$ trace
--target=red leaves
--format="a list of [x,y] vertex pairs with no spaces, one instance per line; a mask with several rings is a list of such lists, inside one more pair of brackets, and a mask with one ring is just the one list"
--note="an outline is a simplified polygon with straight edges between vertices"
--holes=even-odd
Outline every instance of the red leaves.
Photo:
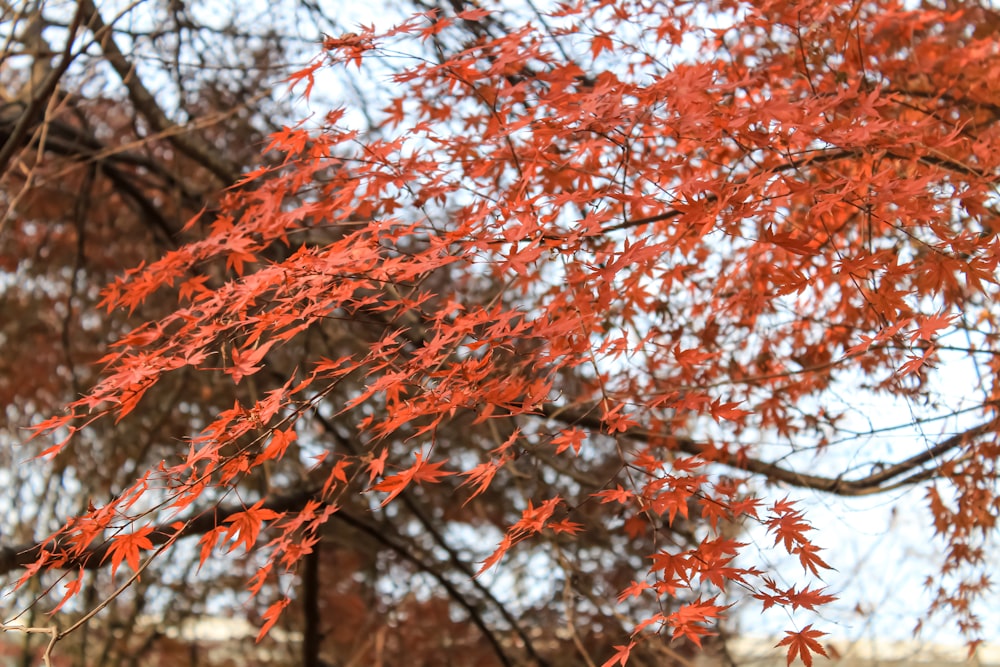
[[84,579],[84,572],[82,567],[78,571],[76,578],[67,580],[63,584],[65,591],[64,595],[52,610],[52,615],[63,607],[66,603],[80,592]]
[[799,632],[786,631],[787,636],[778,643],[775,647],[787,646],[787,664],[791,665],[798,656],[807,667],[812,667],[814,652],[828,658],[826,650],[816,639],[827,634],[813,629],[811,625],[807,625]]
[[593,496],[601,499],[601,504],[615,502],[622,504],[628,504],[634,498],[635,494],[622,488],[620,484],[615,488],[594,493]]
[[600,55],[602,51],[613,51],[613,42],[610,36],[606,33],[599,32],[591,39],[591,53],[594,58]]
[[580,429],[572,428],[574,429],[563,429],[560,434],[552,439],[552,443],[557,446],[556,453],[561,454],[569,448],[573,449],[574,454],[579,454],[583,442],[587,434]]
[[810,610],[815,610],[821,606],[838,599],[834,596],[825,594],[823,589],[813,589],[806,587],[799,591],[794,587],[786,589],[781,589],[770,578],[765,576],[762,580],[773,594],[762,592],[755,593],[754,597],[762,601],[764,610],[776,605],[789,606],[794,610],[801,607]]
[[720,617],[722,611],[728,609],[731,605],[722,606],[714,604],[716,596],[704,601],[700,598],[692,603],[683,605],[678,611],[671,614],[667,617],[667,621],[673,628],[672,638],[685,637],[696,645],[701,647],[701,637],[714,634],[703,625]]
[[[540,532],[546,527],[556,507],[563,501],[557,497],[546,501],[536,508],[530,499],[522,513],[521,518],[509,528],[504,538],[495,550],[483,563],[476,575],[478,576],[500,561],[504,554],[517,543],[533,534]],[[562,532],[574,533],[580,528],[577,524],[563,520],[547,526],[557,533]]]
[[223,522],[229,524],[225,529],[225,538],[234,540],[228,551],[231,552],[241,545],[248,551],[252,549],[263,526],[264,522],[280,518],[281,514],[262,507],[264,501],[263,499],[244,511],[227,517]]
[[272,340],[250,349],[233,349],[232,354],[232,366],[226,369],[226,373],[230,374],[233,378],[235,384],[239,384],[242,378],[252,375],[261,370],[262,366],[258,365],[276,341]]
[[258,644],[268,633],[280,617],[285,608],[290,604],[291,600],[287,598],[282,598],[269,606],[263,615],[264,622],[256,638]]
[[153,526],[145,526],[130,532],[123,532],[113,537],[104,559],[110,558],[112,566],[112,575],[114,575],[123,560],[127,563],[132,570],[138,573],[139,567],[140,551],[152,549],[153,545],[148,536],[153,532]]
[[282,458],[289,445],[298,438],[295,431],[291,429],[283,431],[276,428],[269,443],[265,448],[254,460],[252,464],[254,466],[258,465],[264,461]]
[[739,402],[721,403],[718,399],[710,405],[710,412],[713,418],[718,422],[724,420],[735,421],[739,421],[753,413],[746,410],[738,409]]
[[610,659],[603,663],[601,667],[612,667],[617,664],[623,667],[626,665],[630,654],[636,643],[634,641],[624,645],[615,645],[616,652]]
[[462,474],[469,477],[461,486],[472,485],[474,490],[466,501],[467,503],[487,489],[492,482],[495,475],[500,469],[507,459],[505,458],[498,461],[487,461]]
[[[771,18],[747,9],[745,38],[727,45],[727,59],[710,54],[662,67],[625,35],[625,7],[611,2],[599,25],[580,2],[557,7],[575,25],[598,25],[580,44],[593,67],[566,60],[534,26],[462,36],[464,22],[486,20],[486,10],[422,15],[379,35],[371,28],[323,40],[328,53],[287,79],[308,94],[325,63],[364,66],[368,56],[404,53],[431,39],[442,51],[395,74],[382,125],[369,137],[345,128],[346,109],[330,112],[321,130],[284,126],[267,148],[285,153],[281,167],[254,169],[221,202],[208,236],[127,274],[106,291],[106,305],[133,309],[155,292],[180,294],[176,311],[133,331],[105,358],[108,376],[64,417],[44,422],[43,431],[74,434],[80,423],[112,405],[120,420],[169,372],[226,373],[236,400],[186,433],[188,454],[161,475],[173,509],[182,509],[213,489],[230,492],[266,463],[291,478],[297,419],[311,412],[338,420],[332,433],[311,434],[302,445],[339,457],[316,493],[331,508],[366,482],[388,506],[413,483],[431,485],[454,473],[485,511],[476,515],[459,507],[451,484],[422,490],[441,515],[474,525],[509,526],[479,573],[499,563],[509,549],[540,534],[561,541],[591,525],[620,539],[596,544],[605,564],[637,545],[658,545],[621,561],[650,563],[621,597],[699,595],[738,588],[763,606],[815,611],[834,598],[809,583],[780,588],[740,555],[745,544],[723,536],[742,519],[759,520],[810,578],[828,569],[804,512],[784,498],[767,511],[742,477],[837,490],[805,474],[799,443],[827,442],[828,430],[846,433],[836,408],[850,381],[930,399],[924,386],[899,388],[904,374],[928,374],[936,361],[935,342],[961,312],[984,357],[997,320],[990,307],[996,267],[995,230],[988,225],[996,151],[984,130],[969,160],[967,128],[987,127],[988,106],[937,89],[926,73],[949,64],[931,51],[933,67],[910,71],[919,38],[893,51],[890,38],[871,39],[864,72],[825,48],[824,22],[796,24],[818,51],[808,68],[758,47]],[[221,540],[254,549],[264,524],[279,517],[258,502],[203,536],[202,564]],[[666,622],[676,637],[698,644],[725,608],[701,597],[666,616],[647,619],[635,632]],[[941,535],[973,528],[955,521],[969,512],[985,527],[995,495],[971,489],[964,506],[950,509],[933,489],[930,504]],[[270,562],[290,566],[312,547],[317,516],[287,521]],[[665,41],[699,33],[654,10],[629,19]],[[148,532],[116,536],[105,558],[137,568]],[[110,516],[91,516],[64,536],[81,551],[110,527]],[[809,626],[781,642],[808,665],[821,648]],[[241,383],[266,367],[293,380],[259,400],[272,373]],[[899,34],[917,35],[912,18],[895,14]],[[289,602],[283,599],[265,613],[265,632]],[[625,664],[634,642],[619,647],[607,664]],[[851,18],[850,30],[873,35],[883,31]],[[391,464],[419,447],[412,466],[399,470]],[[270,565],[261,568],[250,589],[262,590]],[[664,532],[693,536],[689,543],[659,539]],[[994,471],[970,476],[987,489]],[[758,448],[759,433],[778,444]],[[935,113],[917,113],[931,99]],[[442,45],[467,45],[451,55]]]
[[490,15],[489,10],[477,8],[473,9],[466,9],[456,14],[456,18],[468,21],[478,21]]
[[[324,63],[318,59],[306,67],[293,73],[286,80],[292,90],[303,81],[307,82],[305,88],[303,95],[305,99],[308,99],[315,83],[315,73]],[[337,48],[342,46],[330,44],[329,46],[325,45],[325,48]]]
[[805,537],[806,533],[813,530],[812,526],[804,520],[804,516],[801,511],[794,509],[794,502],[789,502],[787,498],[774,504],[771,509],[773,515],[764,521],[769,531],[775,535],[774,544],[782,543],[787,552],[798,556],[804,569],[818,576],[818,568],[829,569],[831,568],[817,553],[822,550],[813,544]]
[[413,466],[399,473],[390,476],[374,486],[372,490],[387,492],[389,494],[382,502],[383,507],[400,493],[413,481],[420,483],[436,483],[441,478],[453,474],[439,469],[448,461],[446,460],[435,463],[429,463],[424,460],[422,451],[415,454],[416,459]]

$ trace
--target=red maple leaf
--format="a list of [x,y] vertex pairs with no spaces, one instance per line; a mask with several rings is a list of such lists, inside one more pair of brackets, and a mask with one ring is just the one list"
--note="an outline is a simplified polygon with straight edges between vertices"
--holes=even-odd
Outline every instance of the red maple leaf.
[[128,533],[123,532],[113,537],[106,553],[103,559],[111,558],[113,576],[123,560],[127,563],[133,571],[138,572],[139,568],[140,551],[152,549],[153,545],[148,536],[154,530],[152,526],[145,526]]
[[807,667],[812,667],[813,659],[812,654],[817,653],[824,656],[829,657],[825,649],[816,639],[827,634],[820,631],[812,630],[812,625],[808,625],[799,632],[786,631],[787,636],[778,643],[775,647],[787,646],[787,666],[791,664],[798,656]]
[[232,539],[233,543],[229,549],[230,553],[242,544],[247,551],[253,547],[265,521],[280,518],[281,514],[262,507],[264,501],[260,500],[250,508],[226,518],[223,522],[230,524],[226,529],[226,539]]
[[411,481],[434,483],[443,477],[454,473],[439,470],[446,463],[448,459],[435,463],[428,463],[424,460],[422,452],[417,452],[415,456],[416,460],[411,467],[399,473],[390,476],[374,486],[373,490],[388,492],[389,494],[382,502],[383,506],[402,492]]

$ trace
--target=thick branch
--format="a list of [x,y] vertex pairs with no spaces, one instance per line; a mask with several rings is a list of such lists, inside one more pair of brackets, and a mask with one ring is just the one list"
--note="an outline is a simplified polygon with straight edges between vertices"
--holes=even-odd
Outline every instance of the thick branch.
[[320,647],[322,638],[320,622],[321,618],[319,595],[321,585],[319,569],[320,545],[316,544],[311,553],[305,555],[301,582],[303,623],[302,656],[302,667],[320,667]]
[[[59,555],[59,544],[40,543],[10,547],[0,547],[0,574],[5,574],[24,567],[35,562],[44,548]],[[216,508],[202,513],[186,521],[178,537],[185,537],[204,534],[218,526],[228,517],[245,511],[246,507],[241,504]],[[107,542],[98,546],[92,547],[76,558],[67,558],[64,568],[84,567],[84,569],[95,570],[111,564],[105,560],[111,542]],[[300,510],[315,493],[314,488],[296,493],[268,499],[262,507],[277,512],[288,512]],[[159,526],[148,536],[154,547],[160,546],[173,538],[179,532],[173,527],[177,521]]]
[[138,77],[135,69],[114,41],[112,31],[108,30],[92,0],[80,0],[80,8],[95,33],[104,35],[100,42],[106,59],[121,79],[127,90],[132,103],[154,130],[167,136],[169,141],[179,150],[207,168],[225,184],[236,182],[240,172],[238,168],[219,156],[214,148],[170,121],[156,102],[154,97]]
[[[737,469],[761,475],[771,481],[787,483],[798,487],[818,490],[842,496],[858,496],[873,495],[906,485],[922,482],[937,476],[937,470],[920,467],[978,437],[997,430],[1000,419],[994,419],[947,438],[938,444],[869,475],[853,479],[845,479],[841,476],[829,477],[800,472],[769,462],[739,454],[720,452],[717,447],[685,437],[671,436],[638,428],[630,428],[621,435],[632,440],[643,441],[668,438],[674,447],[687,454],[704,455],[710,460]],[[569,411],[546,405],[542,416],[597,431],[604,429],[600,418],[594,414]]]
[[[822,150],[813,155],[800,160],[790,160],[776,166],[760,170],[764,172],[777,173],[796,170],[813,165],[850,158],[858,157],[859,153],[855,150]],[[966,176],[971,176],[987,180],[992,183],[1000,179],[998,175],[989,176],[957,161],[943,157],[922,155],[917,158],[920,162]],[[605,233],[623,230],[672,219],[681,215],[683,211],[675,208],[660,214],[643,218],[627,219],[604,229]],[[885,157],[902,161],[910,161],[911,157],[887,151]],[[704,201],[709,203],[717,201],[718,195],[711,193],[706,193]],[[733,180],[732,185],[739,185],[746,182],[747,176]]]
[[42,118],[45,110],[56,91],[60,80],[76,56],[72,52],[72,45],[83,14],[82,6],[78,7],[71,24],[65,47],[58,65],[49,72],[36,93],[31,97],[13,128],[0,149],[0,174],[4,173],[10,160]]
[[[425,562],[415,555],[404,545],[396,541],[375,526],[352,516],[340,509],[331,516],[368,535],[436,580],[450,597],[469,614],[470,621],[481,631],[503,665],[513,665],[501,643],[489,627],[477,608],[433,564]],[[154,547],[160,546],[172,539],[205,534],[223,523],[229,517],[245,511],[246,507],[242,503],[206,511],[186,521],[178,536],[176,521],[159,526],[148,536]],[[54,550],[59,556],[59,544],[43,543],[16,547],[0,547],[0,574],[6,574],[29,565],[37,560],[43,549]],[[87,550],[82,555],[67,559],[60,567],[64,569],[84,568],[92,571],[110,565],[111,561],[106,558],[111,542],[105,543]],[[310,489],[265,500],[262,507],[279,513],[300,511],[309,500],[317,495],[319,489]]]

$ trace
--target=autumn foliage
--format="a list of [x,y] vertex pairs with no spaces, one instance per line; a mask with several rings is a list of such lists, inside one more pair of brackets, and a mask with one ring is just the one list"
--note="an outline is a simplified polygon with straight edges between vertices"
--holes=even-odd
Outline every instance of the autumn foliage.
[[[275,591],[262,618],[262,637],[298,597],[283,573],[300,573],[333,522],[359,516],[406,516],[433,541],[471,534],[488,548],[450,552],[463,583],[499,577],[519,553],[541,553],[567,587],[547,607],[571,628],[581,616],[622,615],[626,624],[594,633],[578,622],[572,648],[607,666],[702,643],[734,607],[788,616],[789,630],[779,645],[808,666],[825,651],[821,608],[836,597],[822,582],[832,554],[796,498],[800,488],[855,497],[922,485],[929,517],[948,552],[933,607],[952,612],[969,640],[980,638],[975,601],[990,582],[981,569],[997,515],[998,261],[1000,146],[1000,14],[972,3],[794,1],[675,3],[611,0],[553,4],[518,20],[483,2],[423,13],[399,25],[326,37],[314,61],[289,79],[297,93],[312,98],[341,71],[380,87],[384,103],[370,129],[350,106],[323,110],[272,135],[260,163],[186,224],[189,241],[129,271],[104,290],[102,306],[114,314],[157,313],[120,337],[101,360],[103,378],[65,411],[35,426],[45,457],[61,456],[99,422],[127,422],[170,376],[205,376],[232,404],[176,432],[172,454],[144,464],[133,484],[99,500],[43,543],[21,581],[53,569],[69,569],[66,603],[86,570],[104,561],[121,577],[144,577],[189,535],[198,535],[198,565],[259,553],[249,592]],[[962,426],[918,442],[877,467],[853,468],[841,454],[845,442],[866,460],[846,394],[895,396],[911,406],[912,421],[961,410]],[[501,664],[549,660],[523,636],[488,640]],[[951,387],[940,379],[957,356],[975,365],[974,386]],[[752,546],[740,536],[755,526],[767,531],[768,543]],[[784,555],[796,565],[775,573],[770,564]]]

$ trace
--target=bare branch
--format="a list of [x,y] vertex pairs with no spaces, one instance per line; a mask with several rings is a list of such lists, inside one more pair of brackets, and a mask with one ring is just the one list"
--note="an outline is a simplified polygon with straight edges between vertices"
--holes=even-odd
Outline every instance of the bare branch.
[[130,63],[114,41],[113,36],[91,0],[80,0],[80,7],[88,23],[97,34],[102,36],[100,42],[106,59],[122,80],[135,107],[150,124],[154,131],[163,133],[176,148],[208,169],[223,183],[229,184],[237,180],[240,171],[237,167],[221,157],[214,148],[186,130],[170,121],[136,73],[134,65]]

